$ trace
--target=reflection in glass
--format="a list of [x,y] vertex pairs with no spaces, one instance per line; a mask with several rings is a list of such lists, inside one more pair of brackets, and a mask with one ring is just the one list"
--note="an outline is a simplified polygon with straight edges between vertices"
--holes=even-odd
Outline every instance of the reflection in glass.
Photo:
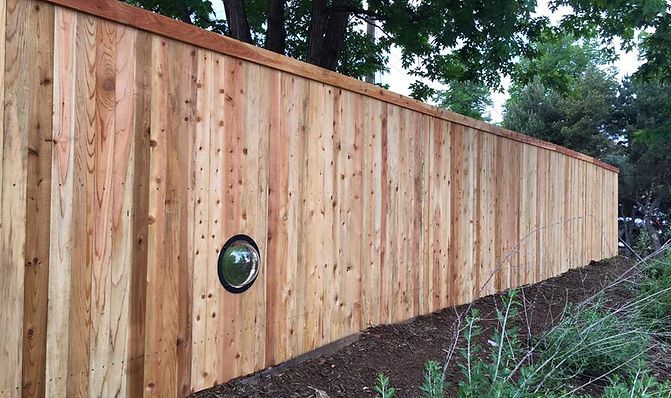
[[224,246],[224,251],[219,259],[219,273],[222,284],[228,289],[234,292],[239,292],[243,291],[253,283],[259,271],[259,252],[248,237],[240,237],[240,238],[230,241]]

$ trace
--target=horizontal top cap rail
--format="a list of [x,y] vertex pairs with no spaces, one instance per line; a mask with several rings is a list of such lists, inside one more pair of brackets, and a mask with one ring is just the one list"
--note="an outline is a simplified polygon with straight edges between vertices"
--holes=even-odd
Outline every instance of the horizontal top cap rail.
[[619,168],[594,158],[567,148],[459,114],[439,108],[341,74],[251,45],[168,17],[115,0],[41,0],[102,18],[192,45],[269,67],[278,70],[354,92],[392,104],[496,135],[556,152],[591,163],[619,174]]

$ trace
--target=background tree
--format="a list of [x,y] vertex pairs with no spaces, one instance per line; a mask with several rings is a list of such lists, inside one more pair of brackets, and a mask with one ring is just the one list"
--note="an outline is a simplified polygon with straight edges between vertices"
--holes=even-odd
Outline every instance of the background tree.
[[[403,67],[418,79],[412,86],[413,97],[427,99],[435,93],[421,79],[448,81],[480,81],[493,88],[499,84],[501,75],[510,72],[515,57],[524,54],[528,44],[546,25],[547,19],[533,16],[536,4],[534,0],[476,0],[465,2],[458,0],[402,0],[394,1],[370,0],[365,4],[359,0],[125,0],[131,3],[234,38],[332,70],[338,71],[357,78],[385,69],[387,58],[383,55],[394,45],[401,49]],[[361,27],[362,22],[372,22],[382,31],[381,37],[372,43]],[[212,1],[222,1],[226,15],[225,20],[213,19]]]
[[480,120],[490,121],[490,115],[486,112],[493,104],[489,88],[483,84],[471,81],[463,82],[455,81],[449,85],[447,90],[439,91],[434,98],[439,107]]
[[[620,209],[624,217],[640,217],[643,221],[643,226],[651,237],[653,246],[658,249],[662,242],[666,228],[661,223],[668,220],[668,215],[671,208],[671,86],[668,82],[635,80],[624,81],[621,91],[617,117],[622,133],[620,144],[624,156],[619,159],[609,159],[621,168],[620,179]],[[633,235],[630,224],[626,234]]]
[[[614,48],[613,44],[616,39],[620,40],[624,49],[631,49],[638,45],[639,49],[643,54],[644,63],[637,73],[637,77],[647,79],[653,77],[671,77],[671,63],[669,53],[671,42],[671,16],[670,11],[671,5],[665,0],[639,0],[635,1],[621,0],[551,0],[550,5],[553,10],[561,6],[570,6],[573,11],[562,19],[560,29],[564,32],[569,32],[578,37],[599,39],[612,52]],[[645,32],[641,41],[637,40],[637,32]]]
[[618,90],[618,85],[613,72],[604,67],[607,56],[592,43],[580,43],[569,37],[555,37],[545,36],[543,41],[532,45],[534,51],[516,65],[513,72],[509,98],[505,105],[503,126],[598,158],[604,158],[615,146],[612,140],[618,133],[613,124],[613,116]]

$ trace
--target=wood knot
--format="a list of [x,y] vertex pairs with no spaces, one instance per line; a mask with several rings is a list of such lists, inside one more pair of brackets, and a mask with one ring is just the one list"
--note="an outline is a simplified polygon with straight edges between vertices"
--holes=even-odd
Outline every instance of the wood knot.
[[106,91],[114,91],[116,87],[116,84],[115,79],[110,77],[111,78],[106,78],[103,83],[103,89]]

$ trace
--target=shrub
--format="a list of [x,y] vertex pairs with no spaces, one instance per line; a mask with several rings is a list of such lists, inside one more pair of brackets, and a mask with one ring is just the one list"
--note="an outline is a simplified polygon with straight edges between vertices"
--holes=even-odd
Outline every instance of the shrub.
[[[590,307],[572,309],[556,327],[540,338],[540,358],[538,362],[544,365],[549,375],[575,375],[598,376],[608,373],[627,375],[638,372],[638,363],[645,360],[645,353],[649,344],[649,336],[646,331],[637,327],[638,320],[629,312],[616,315],[602,310],[602,300],[600,299]],[[565,380],[561,376],[553,381],[561,383]]]
[[611,385],[606,388],[603,393],[603,398],[629,398],[634,397],[638,398],[657,397],[668,397],[671,392],[671,383],[661,383],[653,377],[649,375],[647,371],[643,371],[636,374],[633,379],[625,380],[615,376],[611,381]]
[[666,254],[665,258],[658,260],[653,260],[644,270],[645,278],[640,283],[636,298],[639,305],[641,314],[643,321],[651,324],[654,330],[664,333],[671,330],[671,249]]

